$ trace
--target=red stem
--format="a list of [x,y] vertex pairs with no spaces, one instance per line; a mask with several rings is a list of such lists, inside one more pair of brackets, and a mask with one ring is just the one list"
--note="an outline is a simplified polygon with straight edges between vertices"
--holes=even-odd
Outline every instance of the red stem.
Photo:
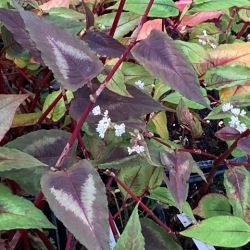
[[129,187],[118,178],[116,177],[114,173],[107,171],[111,176],[113,176],[117,183],[133,198],[139,205],[143,210],[145,212],[158,224],[168,233],[174,234],[171,229],[162,222],[159,218],[155,216],[151,209],[150,209],[142,202],[140,198],[139,198],[131,191]]
[[65,250],[71,250],[71,244],[73,237],[73,235],[69,232],[68,231],[67,238],[67,242],[66,243]]
[[126,0],[120,0],[120,2],[117,10],[116,15],[113,22],[112,26],[109,33],[110,36],[113,37],[115,33],[120,17],[123,10],[124,5]]
[[218,167],[223,161],[229,157],[232,152],[237,146],[238,141],[242,138],[250,135],[250,129],[248,129],[240,135],[226,151],[220,156],[216,159],[215,159],[212,167],[207,178],[206,177],[207,182],[204,182],[199,191],[198,198],[198,200],[205,194],[207,193],[208,189],[211,184],[214,177],[216,173],[216,171]]
[[55,250],[54,246],[52,244],[48,238],[43,232],[38,230],[34,230],[34,231],[39,237],[47,248],[49,250]]
[[238,39],[240,39],[242,36],[246,31],[249,25],[249,22],[245,22],[243,26],[239,32],[238,33],[236,37]]

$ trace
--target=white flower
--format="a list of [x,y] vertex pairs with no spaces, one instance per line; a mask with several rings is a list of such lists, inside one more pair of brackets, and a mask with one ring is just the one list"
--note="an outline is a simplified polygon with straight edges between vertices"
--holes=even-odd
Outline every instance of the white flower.
[[199,43],[203,44],[201,45],[206,45],[206,41],[202,39],[197,40],[199,41]]
[[231,116],[231,121],[229,122],[229,126],[232,127],[236,127],[240,125],[240,122],[237,116]]
[[247,126],[243,123],[239,124],[236,128],[240,133],[243,133],[245,130],[246,132]]
[[129,155],[130,155],[134,152],[135,152],[139,154],[145,151],[145,150],[144,146],[136,145],[135,144],[132,148],[128,147],[127,147]]
[[218,46],[214,43],[210,43],[210,46],[214,49]]
[[101,114],[101,109],[99,105],[95,107],[94,107],[92,111],[93,115],[95,115],[96,116]]
[[104,113],[104,117],[108,117],[108,112],[109,114],[108,110],[105,110]]
[[141,89],[144,89],[144,84],[145,86],[144,82],[140,81],[142,80],[137,80],[135,83],[135,85]]
[[229,111],[229,110],[233,109],[233,107],[230,103],[226,103],[222,105],[222,111],[225,112]]
[[240,116],[239,115],[241,112],[242,111],[238,108],[232,108],[231,111],[232,114],[236,116]]
[[99,121],[99,122],[96,129],[96,132],[98,132],[100,137],[103,138],[104,138],[106,130],[108,129],[111,123],[111,119],[109,117],[105,116]]
[[203,35],[206,36],[207,36],[207,31],[205,30],[203,30]]
[[123,123],[119,125],[117,124],[114,126],[115,130],[115,135],[119,137],[124,133],[125,133],[125,124]]
[[246,115],[246,111],[245,110],[241,110],[240,115],[241,117],[242,115],[242,117]]

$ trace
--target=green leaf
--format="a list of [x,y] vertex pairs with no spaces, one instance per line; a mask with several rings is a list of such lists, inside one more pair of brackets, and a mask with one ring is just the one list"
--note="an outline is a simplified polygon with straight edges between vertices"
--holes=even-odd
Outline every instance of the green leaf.
[[211,11],[221,9],[227,9],[235,6],[238,7],[249,6],[249,0],[229,0],[225,1],[217,0],[196,0],[193,2],[192,9],[188,12],[191,14],[197,12],[207,11]]
[[132,213],[128,222],[122,234],[117,242],[116,247],[115,245],[114,250],[126,250],[124,249],[131,250],[144,250],[145,248],[145,240],[141,232],[141,226],[138,214],[138,206],[136,206]]
[[154,117],[152,120],[152,121],[154,124],[156,128],[156,132],[160,135],[161,138],[168,139],[169,135],[167,127],[167,119],[166,114],[163,110],[162,112],[160,112],[155,116]]
[[241,218],[233,216],[216,216],[205,220],[179,233],[182,235],[191,238],[197,239],[204,242],[215,246],[228,247],[232,248],[234,247],[238,247],[242,246],[246,244],[250,241],[250,226],[245,222]]
[[0,147],[0,172],[8,171],[14,169],[22,169],[35,167],[42,166],[48,166],[32,156],[19,150],[5,147]]
[[[157,188],[150,190],[150,194],[149,198],[156,200],[161,203],[178,208],[178,206],[169,190],[165,187],[157,187]],[[194,221],[196,221],[196,219],[194,218],[192,210],[188,202],[184,202],[184,204],[182,210],[184,213]]]
[[250,174],[246,169],[245,167],[235,167],[225,171],[224,176],[224,186],[225,186],[228,199],[233,208],[233,212],[235,216],[239,216],[243,219],[247,218],[246,217],[247,212],[249,212],[250,204],[250,196],[249,192],[250,186]]
[[[139,17],[137,14],[131,13],[122,13],[120,17],[116,31],[114,35],[114,38],[117,39],[122,37],[127,34],[135,28],[138,23]],[[102,29],[110,29],[113,23],[114,18],[116,14],[116,12],[112,12],[114,13],[110,13],[102,15],[98,17],[97,17],[96,21]]]
[[[54,108],[51,111],[47,116],[47,118],[49,118],[56,122],[61,119],[64,115],[66,111],[66,107],[63,98],[61,98]],[[42,112],[45,112],[47,109],[56,98],[60,95],[61,91],[62,90],[58,90],[53,92],[47,96],[44,103]],[[69,102],[73,99],[73,95],[72,91],[68,90],[67,92],[66,90],[67,101]]]
[[158,250],[182,250],[182,248],[176,241],[171,234],[166,233],[163,229],[151,220],[147,218],[144,218],[140,219],[142,230],[143,235],[145,239],[145,249],[148,250],[153,250],[151,249]]
[[230,113],[232,112],[223,112],[222,109],[222,105],[223,104],[219,105],[214,108],[213,109],[205,118],[205,119],[214,120],[229,118],[230,118],[232,114]]
[[24,229],[37,228],[55,228],[53,224],[51,224],[41,210],[35,207],[33,203],[21,197],[12,194],[8,188],[2,184],[0,184],[0,230]]
[[250,10],[248,9],[243,9],[239,10],[238,14],[241,19],[246,22],[250,22]]
[[199,202],[198,206],[193,210],[194,214],[195,214],[203,218],[207,218],[220,215],[231,215],[231,207],[229,202],[227,198],[224,195],[212,193],[203,197]]
[[[155,0],[152,6],[148,15],[150,17],[164,17],[164,18],[172,16],[177,16],[179,12],[177,7],[172,0]],[[125,4],[123,9],[140,15],[143,15],[146,8],[149,2],[146,0],[126,0]],[[118,1],[115,5],[110,7],[110,9],[114,9],[118,8],[119,4],[119,2]]]
[[237,85],[242,85],[250,81],[250,68],[240,65],[236,65],[232,66],[228,65],[224,65],[226,66],[216,67],[208,70],[205,75],[206,88],[209,90],[213,90],[214,89],[219,90],[224,88],[231,87]]

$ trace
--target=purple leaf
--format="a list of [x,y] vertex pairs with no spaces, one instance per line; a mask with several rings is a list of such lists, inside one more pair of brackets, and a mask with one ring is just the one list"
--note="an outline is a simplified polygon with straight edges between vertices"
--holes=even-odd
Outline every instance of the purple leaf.
[[[125,50],[125,47],[115,39],[103,32],[96,30],[91,29],[85,32],[83,39],[88,45],[91,49],[97,53],[102,56],[109,57],[120,57]],[[131,53],[130,55],[130,59],[132,57]]]
[[88,161],[82,160],[67,170],[55,172],[51,172],[43,176],[41,182],[43,192],[51,208],[55,214],[64,224],[80,243],[90,250],[98,250],[109,249],[109,237],[108,214],[107,200],[105,192],[105,187],[98,173]]
[[30,12],[22,10],[21,8],[17,6],[18,9],[32,40],[34,41],[37,47],[41,52],[42,59],[45,63],[53,72],[55,76],[61,83],[64,88],[74,91],[83,86],[102,71],[103,67],[97,56],[93,53],[83,41],[73,36],[65,30],[56,25],[41,18]]
[[174,90],[179,91],[182,95],[203,105],[207,107],[206,101],[202,95],[197,76],[189,61],[181,51],[174,41],[161,31],[157,30],[152,30],[150,34],[146,39],[142,40],[133,48],[132,53],[135,58],[150,72],[154,75],[161,79],[165,83],[170,85]]
[[35,44],[31,39],[29,33],[26,31],[24,22],[18,12],[14,10],[0,8],[0,21],[3,22],[4,26],[12,33],[16,41],[24,48],[30,51],[30,52],[34,58],[40,62],[42,62],[40,51],[37,49]]
[[[164,106],[154,100],[150,97],[139,90],[133,86],[127,85],[127,90],[133,98],[122,96],[115,93],[107,89],[105,89],[97,100],[96,105],[100,106],[102,111],[109,110],[109,115],[112,121],[120,121],[132,117],[138,116],[149,113],[166,109]],[[70,114],[75,120],[79,119],[82,112],[89,100],[89,97],[91,93],[89,89],[85,86],[77,91],[74,95],[76,96],[71,103],[70,110]],[[100,116],[93,116],[91,113],[87,121],[94,122],[100,120]],[[99,86],[94,85],[95,90]]]
[[165,178],[164,179],[180,210],[182,210],[183,203],[185,202],[188,195],[188,191],[189,187],[188,181],[192,170],[193,165],[196,164],[193,159],[191,154],[186,152],[180,152],[172,153],[165,152],[161,153],[161,161],[162,163],[166,168],[169,172],[169,177],[165,176]]
[[215,133],[215,136],[223,141],[232,140],[233,140],[237,139],[240,134],[240,133],[237,129],[229,127],[225,127],[221,129]]
[[249,155],[250,155],[250,137],[245,137],[247,138],[243,138],[238,141],[237,146],[237,147],[245,152]]

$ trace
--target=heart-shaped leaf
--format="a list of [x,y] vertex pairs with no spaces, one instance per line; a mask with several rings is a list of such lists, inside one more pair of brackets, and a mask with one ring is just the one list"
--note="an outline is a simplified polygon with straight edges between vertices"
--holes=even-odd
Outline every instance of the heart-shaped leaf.
[[203,96],[200,88],[198,79],[196,74],[190,63],[182,52],[172,39],[170,38],[164,33],[158,30],[152,30],[150,34],[146,39],[142,40],[133,48],[132,53],[135,58],[150,72],[157,77],[161,79],[164,83],[168,84],[175,90],[179,91],[182,95],[203,105],[207,106],[206,102]]
[[200,241],[205,242],[211,245],[225,247],[234,248],[242,246],[246,244],[250,241],[250,226],[240,218],[235,216],[215,216],[202,221],[202,222],[195,225],[191,227],[184,231],[180,232],[180,234],[189,237],[200,240]]
[[4,136],[10,128],[13,121],[13,120],[16,110],[21,103],[29,96],[27,95],[0,95],[0,114],[1,112],[0,121],[0,141],[2,140]]
[[72,166],[69,170],[48,173],[42,177],[41,183],[43,192],[51,208],[55,214],[64,224],[68,229],[76,238],[82,244],[89,250],[98,250],[109,249],[109,236],[108,215],[107,200],[105,192],[105,187],[98,173],[88,161],[83,160]]
[[45,20],[28,11],[25,11],[16,5],[23,20],[26,28],[29,32],[31,38],[35,43],[37,47],[41,52],[42,59],[45,63],[53,72],[55,76],[61,83],[64,88],[74,91],[83,86],[102,71],[103,67],[97,56],[93,53],[83,41],[73,36],[65,30],[56,25]]
[[193,159],[191,154],[186,152],[178,152],[178,151],[174,153],[170,153],[166,152],[161,153],[161,159],[162,163],[166,168],[169,172],[169,177],[167,177],[166,175],[164,179],[176,202],[179,209],[180,210],[182,210],[183,204],[187,198],[189,186],[188,182],[193,166],[195,163]]
[[2,184],[0,184],[0,230],[24,229],[41,228],[56,228],[48,220],[41,210],[35,207],[33,203],[22,197],[12,194],[8,188]]

